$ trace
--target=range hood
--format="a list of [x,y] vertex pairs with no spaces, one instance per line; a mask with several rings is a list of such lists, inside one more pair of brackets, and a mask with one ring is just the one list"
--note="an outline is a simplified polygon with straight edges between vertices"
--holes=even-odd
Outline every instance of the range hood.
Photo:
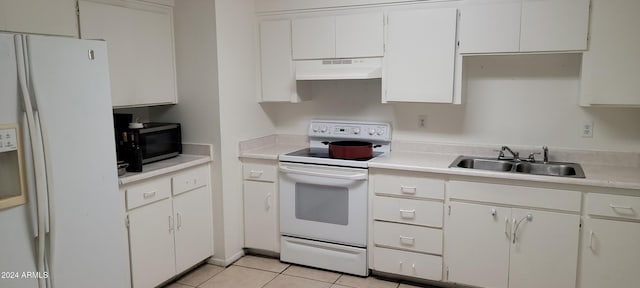
[[382,72],[382,58],[376,58],[335,59],[307,60],[301,60],[295,61],[296,80],[329,80],[352,79],[368,79],[381,78]]

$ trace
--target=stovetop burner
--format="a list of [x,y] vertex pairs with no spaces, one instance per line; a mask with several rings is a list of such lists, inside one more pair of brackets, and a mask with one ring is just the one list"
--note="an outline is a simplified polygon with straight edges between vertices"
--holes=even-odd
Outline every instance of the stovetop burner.
[[348,160],[355,161],[367,161],[372,159],[383,154],[383,152],[373,152],[371,157],[352,159],[334,158],[329,156],[329,150],[326,148],[305,148],[300,150],[286,154],[287,156],[306,157],[332,159]]
[[[308,128],[309,144],[309,148],[302,149],[288,154],[279,154],[279,161],[309,164],[337,166],[359,168],[367,168],[369,160],[384,154],[390,152],[391,136],[391,127],[390,123],[326,120],[311,120]],[[336,141],[362,141],[372,143],[372,157],[357,159],[348,159],[334,158],[330,157],[327,142],[333,142]]]

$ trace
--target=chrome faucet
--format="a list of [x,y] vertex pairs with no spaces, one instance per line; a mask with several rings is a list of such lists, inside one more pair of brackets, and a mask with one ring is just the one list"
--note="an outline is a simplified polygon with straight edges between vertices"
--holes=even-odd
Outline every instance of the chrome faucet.
[[519,156],[519,152],[515,152],[512,150],[507,146],[502,146],[500,151],[499,151],[500,153],[498,158],[500,159],[504,159],[504,151],[508,151],[512,156],[513,157],[512,160],[516,161],[520,161]]
[[546,146],[544,146],[542,147],[543,151],[543,163],[546,164],[549,162],[548,155],[548,147]]

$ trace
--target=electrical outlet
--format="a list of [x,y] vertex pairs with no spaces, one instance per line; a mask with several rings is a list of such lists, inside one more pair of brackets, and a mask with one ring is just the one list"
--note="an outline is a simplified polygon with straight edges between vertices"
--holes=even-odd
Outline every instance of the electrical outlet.
[[425,115],[419,115],[418,118],[418,128],[425,128],[427,123],[427,116]]
[[591,121],[584,121],[581,128],[581,133],[583,138],[593,138],[593,122]]

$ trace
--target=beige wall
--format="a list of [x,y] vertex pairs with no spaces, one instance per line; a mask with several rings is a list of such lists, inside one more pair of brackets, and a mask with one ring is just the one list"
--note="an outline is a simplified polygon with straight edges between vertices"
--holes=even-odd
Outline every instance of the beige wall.
[[[266,108],[275,123],[278,133],[295,134],[306,134],[306,122],[313,118],[328,118],[381,121],[390,121],[394,127],[393,140],[411,140],[435,142],[522,145],[548,145],[552,148],[556,147],[640,152],[640,109],[606,108],[586,108],[578,106],[579,79],[581,58],[579,54],[557,54],[550,55],[494,56],[480,56],[465,58],[465,81],[466,93],[463,97],[463,105],[400,103],[380,104],[380,80],[354,81],[321,81],[312,84],[312,101],[300,104],[271,104]],[[594,121],[594,138],[581,138],[581,128],[584,121]],[[425,128],[417,128],[418,115],[427,115],[427,124]]]

